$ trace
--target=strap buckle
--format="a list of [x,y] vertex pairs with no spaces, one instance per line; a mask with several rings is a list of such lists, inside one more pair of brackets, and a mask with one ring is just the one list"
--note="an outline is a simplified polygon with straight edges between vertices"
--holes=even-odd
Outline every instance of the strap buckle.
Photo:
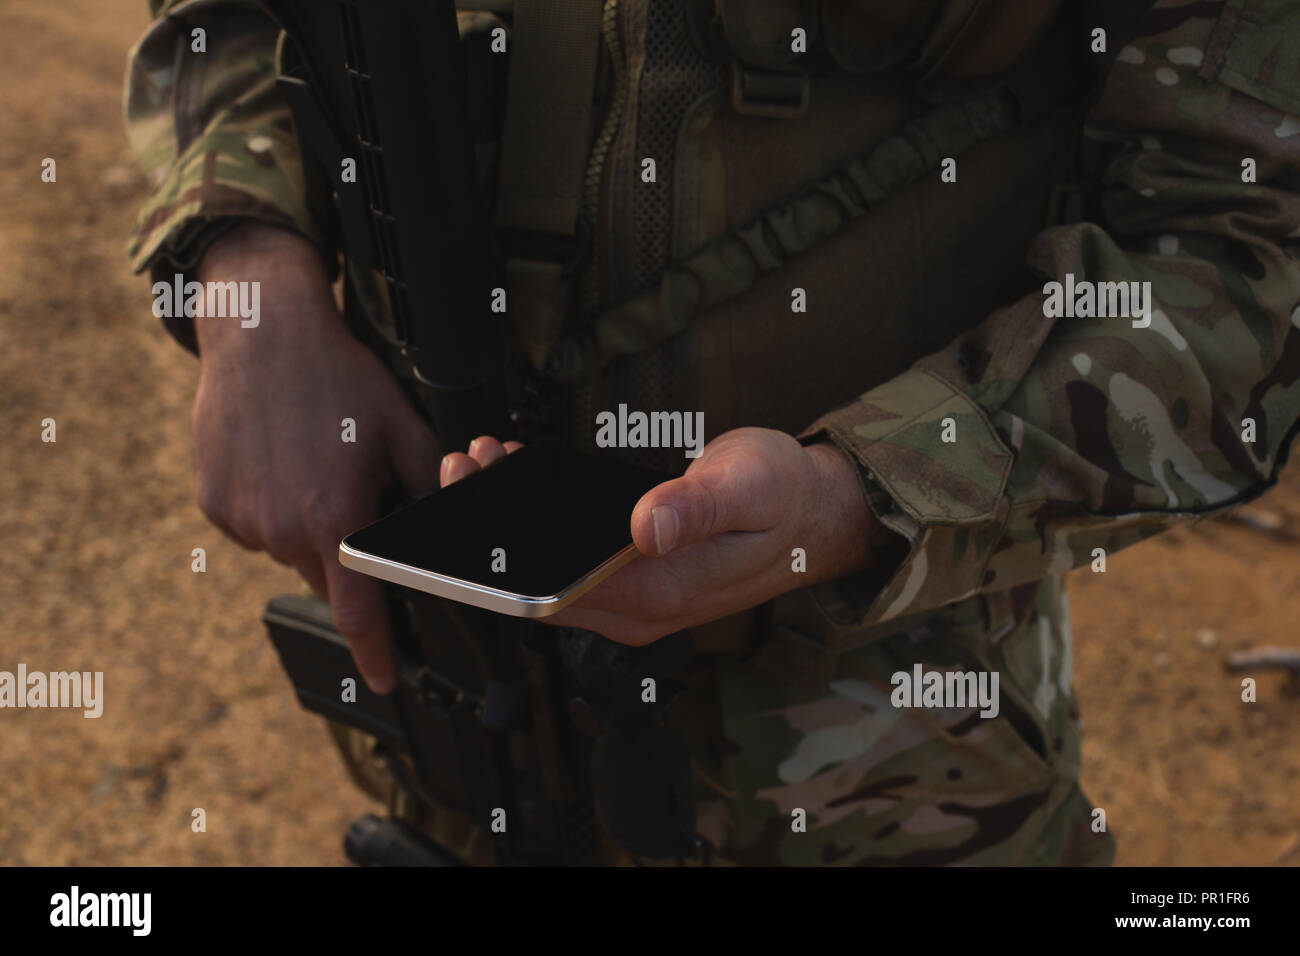
[[1082,222],[1096,222],[1099,217],[1099,199],[1097,187],[1087,182],[1065,182],[1054,185],[1049,196],[1046,222],[1047,226],[1059,226],[1070,225]]
[[733,59],[731,101],[733,111],[744,115],[783,119],[798,119],[806,113],[810,98],[810,76],[805,73],[783,72],[752,69]]
[[497,227],[493,239],[494,250],[499,262],[520,259],[531,261],[556,263],[561,266],[562,278],[569,279],[581,271],[591,259],[593,243],[592,228],[586,220],[580,217],[577,221],[574,236],[568,236],[547,232]]

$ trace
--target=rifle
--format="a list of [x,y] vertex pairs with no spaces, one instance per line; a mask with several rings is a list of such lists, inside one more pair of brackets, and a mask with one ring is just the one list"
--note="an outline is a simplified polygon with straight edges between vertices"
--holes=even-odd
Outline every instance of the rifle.
[[[477,434],[511,435],[505,397],[506,345],[501,315],[491,310],[492,289],[499,287],[500,272],[479,182],[477,150],[480,133],[469,116],[466,63],[452,0],[353,0],[337,3],[333,16],[319,0],[265,0],[294,44],[287,46],[277,88],[291,108],[299,134],[317,162],[304,161],[315,206],[327,220],[338,214],[334,231],[357,283],[375,282],[393,320],[384,337],[421,386],[420,393],[444,449],[464,448]],[[341,182],[341,169],[349,158],[356,165],[356,183]]]
[[[386,592],[400,663],[398,689],[389,697],[374,695],[358,679],[345,643],[329,622],[328,609],[289,596],[272,600],[263,619],[304,707],[372,735],[399,783],[419,798],[468,813],[482,825],[499,809],[514,822],[495,844],[498,861],[583,863],[597,860],[596,819],[635,851],[657,856],[696,851],[685,739],[664,724],[667,710],[683,698],[669,677],[689,654],[690,639],[667,640],[650,649],[621,648],[590,632],[562,633],[390,585]],[[572,249],[532,234],[493,236],[479,184],[478,147],[499,125],[489,108],[471,112],[466,72],[476,72],[476,92],[491,101],[505,88],[504,57],[488,55],[468,65],[452,0],[343,0],[330,9],[318,0],[262,0],[287,34],[278,89],[292,110],[303,149],[310,203],[346,256],[348,289],[362,299],[368,286],[386,302],[392,325],[377,330],[395,365],[408,369],[444,449],[461,448],[479,434],[512,437],[506,373],[510,360],[500,316],[489,307],[503,267],[497,249],[529,244],[568,261]],[[664,705],[629,707],[626,675],[634,665],[637,677],[660,673]],[[412,835],[395,824],[369,842],[383,859],[412,860]],[[358,183],[341,183],[339,173],[348,158],[356,160]],[[577,707],[587,734],[571,734],[565,715]],[[341,680],[356,679],[356,701],[343,701]],[[533,754],[520,765],[516,745],[523,735]],[[374,824],[361,823],[362,836],[377,834]]]
[[[474,791],[487,792],[492,782],[482,779],[489,769],[483,756],[492,752],[486,735],[517,722],[518,714],[503,706],[499,692],[488,708],[482,695],[458,686],[409,655],[402,655],[396,688],[388,695],[375,694],[359,676],[346,641],[333,626],[329,606],[317,598],[286,594],[270,600],[262,619],[303,708],[375,738],[373,758],[382,762],[399,785],[418,798],[453,807],[469,807]],[[359,865],[462,865],[460,860],[403,822],[366,815],[354,823],[343,841],[348,856]],[[567,846],[561,848],[510,844],[522,859],[575,863],[592,862],[597,844],[589,813],[571,814],[566,823]],[[508,853],[501,862],[518,861]]]

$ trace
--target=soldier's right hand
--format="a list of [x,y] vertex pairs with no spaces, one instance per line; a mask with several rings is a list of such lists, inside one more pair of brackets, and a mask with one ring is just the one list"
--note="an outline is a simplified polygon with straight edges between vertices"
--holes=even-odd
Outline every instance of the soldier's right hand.
[[[198,317],[194,320],[202,361],[192,420],[198,505],[206,517],[235,541],[295,568],[318,593],[328,598],[336,627],[348,640],[360,672],[372,688],[383,693],[395,683],[396,665],[379,581],[341,567],[336,556],[341,537],[377,518],[381,493],[396,480],[413,496],[425,492],[437,478],[439,454],[435,439],[404,397],[391,374],[347,329],[337,310],[322,262],[309,242],[285,230],[247,223],[215,242],[201,261],[198,278],[202,282],[260,281],[260,317],[255,327],[242,327],[240,318]],[[354,421],[354,436],[346,433],[344,419]]]

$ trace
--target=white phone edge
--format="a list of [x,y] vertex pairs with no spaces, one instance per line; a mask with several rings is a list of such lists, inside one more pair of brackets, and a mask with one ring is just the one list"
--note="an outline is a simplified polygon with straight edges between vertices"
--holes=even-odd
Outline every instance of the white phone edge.
[[492,588],[396,562],[357,550],[342,542],[339,546],[339,562],[344,567],[382,580],[498,613],[521,618],[542,618],[558,612],[625,565],[639,554],[634,544],[630,544],[558,594],[545,597],[529,596]]

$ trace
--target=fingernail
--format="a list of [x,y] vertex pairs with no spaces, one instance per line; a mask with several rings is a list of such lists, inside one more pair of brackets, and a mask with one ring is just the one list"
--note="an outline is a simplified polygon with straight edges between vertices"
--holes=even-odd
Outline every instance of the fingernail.
[[671,505],[656,506],[652,512],[656,549],[659,556],[664,555],[674,547],[679,531],[679,518],[675,509]]

